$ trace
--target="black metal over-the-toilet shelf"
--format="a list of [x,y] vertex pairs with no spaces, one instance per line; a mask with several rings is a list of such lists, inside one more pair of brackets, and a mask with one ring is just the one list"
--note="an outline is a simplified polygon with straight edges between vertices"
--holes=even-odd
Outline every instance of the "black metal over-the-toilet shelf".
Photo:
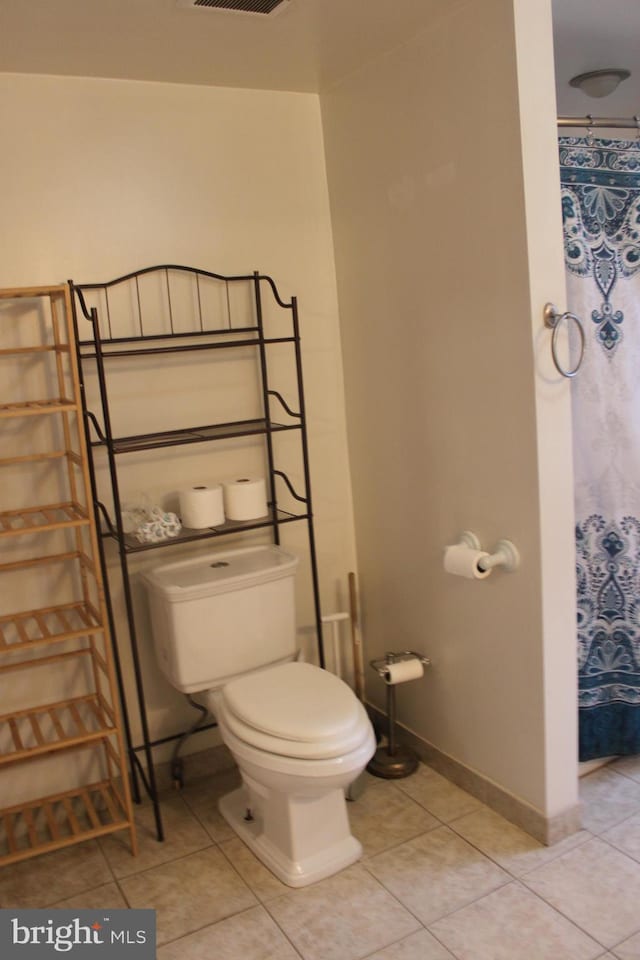
[[[158,840],[164,837],[153,754],[154,747],[184,738],[189,731],[182,730],[158,739],[151,739],[129,566],[131,554],[262,529],[279,545],[282,525],[306,520],[319,663],[324,666],[318,575],[315,544],[297,298],[283,301],[272,278],[256,272],[247,275],[227,276],[187,266],[159,264],[102,283],[70,283],[85,423],[90,452],[90,475],[94,502],[102,523],[101,555],[112,634],[116,641],[116,669],[122,702],[133,797],[139,803],[141,780],[153,804]],[[182,528],[178,536],[158,542],[140,542],[123,523],[122,464],[128,454],[195,444],[223,443],[251,436],[263,444],[269,496],[268,515],[252,521],[225,521],[224,525],[202,530]],[[151,366],[161,378],[158,360],[205,351],[220,357],[219,351],[254,350],[260,407],[258,417],[126,435],[114,431],[114,410],[122,380],[113,385],[113,368],[125,358]],[[295,397],[291,403],[270,384],[270,350],[278,344],[290,344]],[[115,621],[105,542],[116,542],[125,608],[127,639]],[[299,436],[302,467],[297,489],[287,473],[278,467],[277,436],[293,431]],[[129,644],[135,683],[135,703],[127,702],[122,663],[125,642]],[[131,709],[137,710],[141,734],[139,744],[132,741]],[[271,294],[266,311],[262,296],[265,288]],[[106,456],[107,470],[100,469],[97,458]],[[273,420],[271,409],[277,409],[278,421]],[[207,729],[216,724],[207,723],[198,728]]]

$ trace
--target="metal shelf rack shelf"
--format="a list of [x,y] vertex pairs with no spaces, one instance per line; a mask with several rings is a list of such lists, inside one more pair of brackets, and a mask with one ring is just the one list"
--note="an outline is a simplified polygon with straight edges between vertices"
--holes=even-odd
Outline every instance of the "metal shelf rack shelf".
[[[128,642],[134,674],[135,703],[128,702],[120,677],[134,800],[140,800],[139,779],[152,800],[158,840],[164,837],[153,755],[154,747],[184,738],[185,730],[153,740],[147,714],[147,703],[128,561],[133,554],[256,531],[269,531],[273,542],[280,543],[280,528],[296,521],[306,522],[319,663],[324,666],[319,588],[315,544],[297,300],[283,301],[271,277],[256,272],[231,277],[192,267],[168,264],[149,267],[102,283],[70,283],[79,367],[83,390],[85,421],[89,442],[93,496],[102,527],[101,554],[112,628],[113,619],[104,543],[114,541],[117,547],[128,638],[121,636],[118,643]],[[268,515],[252,521],[227,521],[220,526],[203,530],[182,529],[175,539],[143,544],[124,530],[121,479],[127,456],[199,444],[220,444],[253,437],[262,446],[269,493]],[[209,351],[218,363],[224,352],[250,351],[255,361],[254,383],[260,406],[259,416],[126,435],[114,430],[112,372],[122,361],[158,364]],[[295,381],[294,408],[270,384],[270,349],[285,344],[294,353],[288,363]],[[298,435],[302,467],[302,491],[296,490],[287,473],[276,466],[276,437],[287,434]],[[270,294],[269,308],[279,313],[278,328],[267,333],[263,296]],[[131,739],[130,710],[136,709],[141,733],[139,744]],[[88,400],[87,380],[93,376],[97,385],[92,399]],[[100,473],[96,459],[101,450],[108,467]],[[235,310],[235,292],[240,290],[242,307]],[[280,411],[276,420],[272,415],[272,408]],[[286,509],[280,492],[286,493]]]

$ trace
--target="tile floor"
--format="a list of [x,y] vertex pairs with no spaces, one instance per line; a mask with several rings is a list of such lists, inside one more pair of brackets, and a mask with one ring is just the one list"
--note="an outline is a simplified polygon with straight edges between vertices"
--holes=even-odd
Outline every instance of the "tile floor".
[[299,891],[286,887],[258,862],[217,813],[216,798],[237,784],[237,772],[231,768],[188,784],[183,791],[164,795],[163,810],[167,839],[162,845],[155,840],[149,803],[138,807],[141,854],[131,858],[121,835],[87,843],[0,870],[0,907],[151,907],[157,910],[159,960],[448,960],[640,960],[640,757],[615,762],[581,780],[584,830],[555,846],[547,849],[424,765],[411,778],[394,782],[368,777],[364,794],[349,807],[353,831],[365,847],[363,860],[335,876]]

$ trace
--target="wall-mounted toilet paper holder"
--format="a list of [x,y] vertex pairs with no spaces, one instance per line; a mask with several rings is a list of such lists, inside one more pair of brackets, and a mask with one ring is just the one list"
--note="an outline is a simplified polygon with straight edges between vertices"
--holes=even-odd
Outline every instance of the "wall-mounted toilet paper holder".
[[[502,539],[497,542],[494,552],[478,560],[478,567],[484,571],[490,570],[497,566],[503,566],[507,572],[514,572],[520,565],[520,555],[518,550],[512,542],[506,539]],[[460,543],[465,545],[470,549],[476,551],[482,550],[479,538],[472,531],[464,531],[460,538]]]

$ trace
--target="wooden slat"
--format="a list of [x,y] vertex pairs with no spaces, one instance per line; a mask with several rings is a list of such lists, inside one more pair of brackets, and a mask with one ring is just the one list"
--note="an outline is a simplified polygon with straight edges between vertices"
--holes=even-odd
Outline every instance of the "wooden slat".
[[13,853],[17,852],[18,848],[13,827],[13,817],[12,813],[8,813],[2,816],[2,820],[3,822],[9,850]]
[[116,726],[115,719],[115,715],[110,704],[106,700],[103,695],[99,692],[97,692],[97,699],[101,707],[105,712],[110,719],[111,723],[114,727]]
[[42,638],[47,638],[51,636],[50,631],[42,615],[38,612],[34,612],[33,617],[37,624],[40,630],[40,634]]
[[[72,704],[79,703],[83,703],[90,699],[95,699],[97,695],[94,692],[77,697],[27,708],[2,715],[0,715],[0,722],[9,722],[11,718],[23,718],[28,717],[34,713],[44,713],[50,709],[61,710],[67,709]],[[70,656],[76,655],[79,651],[70,651]]]
[[[103,632],[103,627],[99,620],[99,613],[93,605],[82,601],[75,601],[70,603],[26,611],[16,614],[11,614],[0,617],[0,650],[11,652],[70,639],[95,635]],[[38,626],[38,633],[26,630],[29,624]],[[12,637],[11,643],[8,636]]]
[[29,667],[40,666],[60,662],[77,657],[81,657],[90,655],[91,651],[90,647],[78,647],[74,649],[53,655],[40,657],[36,660],[22,660],[4,663],[0,663],[0,673],[5,673],[13,671],[22,670]]
[[38,844],[38,839],[31,809],[26,809],[23,814],[23,818],[27,827],[28,834],[30,843],[33,848],[37,848]]
[[4,347],[0,349],[0,356],[14,356],[35,354],[58,353],[68,353],[70,348],[68,344],[38,344],[40,345]]
[[[91,609],[88,604],[87,607],[79,605],[76,611],[78,615],[84,622],[87,627],[92,626],[92,620],[87,613],[87,609]],[[99,622],[99,616],[93,607],[92,613],[94,618],[96,622]]]
[[37,716],[35,713],[30,713],[28,717],[29,722],[35,738],[39,746],[44,746],[46,742],[39,724]]
[[61,632],[63,634],[69,634],[73,633],[73,628],[63,608],[55,612],[55,619],[60,622],[62,626],[62,630],[57,632]]
[[38,344],[40,345],[28,346],[18,346],[3,348],[0,349],[0,356],[8,356],[24,354],[33,354],[53,352],[56,351],[56,344]]
[[83,721],[75,702],[70,702],[68,706],[69,711],[73,719],[77,729],[81,736],[85,736],[89,734],[86,726]]
[[59,739],[62,741],[65,739],[66,735],[64,728],[62,726],[58,717],[57,709],[54,707],[50,707],[47,711]]
[[48,415],[66,411],[69,412],[77,409],[77,404],[73,401],[65,397],[59,397],[57,398],[46,398],[41,400],[37,400],[0,404],[0,418],[16,418],[30,416]]
[[110,759],[117,765],[119,762],[119,757],[109,740],[104,740],[104,746],[106,751]]
[[[122,789],[122,780],[115,780],[111,782],[111,788],[113,792],[117,799],[119,805],[122,811],[126,811],[126,803],[124,795]],[[116,761],[117,764],[117,758]]]
[[101,711],[95,699],[92,697],[85,702],[87,706],[96,719],[100,728],[108,726],[107,720]]
[[18,464],[24,464],[34,462],[49,462],[53,460],[62,459],[70,455],[64,450],[56,450],[58,451],[44,452],[5,458],[0,458],[0,466],[6,466]]
[[[19,510],[3,511],[0,515],[0,521],[4,528],[0,535],[8,536],[36,532],[45,532],[51,530],[87,525],[88,517],[84,511],[75,508],[73,503],[60,503]],[[41,521],[44,516],[45,522]]]
[[114,805],[111,795],[104,785],[100,785],[98,790],[108,809],[113,821],[117,821],[121,815]]
[[[113,712],[105,708],[104,698],[100,697],[100,705],[97,701],[100,695],[93,693],[84,696],[19,711],[0,717],[0,724],[7,724],[13,743],[13,748],[0,754],[0,766],[5,766],[49,753],[80,748],[102,741],[109,755],[117,765],[121,759],[108,740],[117,732]],[[26,747],[24,734],[30,729],[34,742]],[[48,717],[54,727],[42,726],[42,720]],[[89,712],[83,717],[80,708]]]
[[59,830],[59,826],[55,818],[51,804],[44,802],[42,807],[52,840],[55,841],[60,838]]
[[72,831],[74,835],[78,836],[82,833],[82,829],[75,815],[69,797],[66,796],[61,799]]
[[96,567],[92,559],[83,552],[80,552],[79,557],[80,562],[83,567],[88,570],[92,573],[95,578],[96,574]]
[[94,648],[93,653],[93,658],[100,668],[107,677],[109,673],[107,663],[98,650]]
[[99,611],[91,601],[87,601],[86,608],[97,623],[101,623],[101,615]]
[[9,726],[16,750],[21,751],[25,749],[19,732],[18,727],[13,716],[8,721]]
[[98,828],[102,825],[90,795],[86,789],[81,789],[81,796],[84,807],[93,826]]
[[[5,854],[0,854],[0,866],[17,862],[28,858],[37,853],[50,852],[83,840],[101,836],[127,829],[131,832],[131,839],[135,850],[135,837],[131,822],[126,819],[125,808],[120,804],[114,782],[102,781],[66,792],[6,809],[0,811],[0,844],[4,839],[9,852]],[[26,811],[30,811],[32,817],[36,817],[40,811],[44,812],[52,840],[39,839],[37,847],[27,846],[20,842],[14,824],[14,818],[23,819]],[[84,793],[101,797],[112,819],[111,823],[102,823],[98,818],[94,800],[92,804],[98,822],[97,826],[91,814],[91,807],[86,810],[90,825],[85,827],[79,822],[72,808],[68,809],[64,802],[66,797],[68,805],[73,800],[78,800],[84,805]],[[64,835],[56,821],[54,807],[57,803],[69,819],[70,835]],[[74,833],[74,820],[77,828]]]
[[78,559],[82,564],[84,555],[76,551],[72,551],[64,553],[33,557],[23,560],[4,563],[0,563],[0,569],[6,572],[33,567],[49,565],[74,559]]
[[24,621],[21,617],[16,623],[16,627],[22,643],[29,642],[29,637],[24,626]]
[[17,299],[35,299],[41,297],[64,296],[67,288],[65,284],[58,284],[56,285],[42,285],[26,287],[0,289],[0,300]]

